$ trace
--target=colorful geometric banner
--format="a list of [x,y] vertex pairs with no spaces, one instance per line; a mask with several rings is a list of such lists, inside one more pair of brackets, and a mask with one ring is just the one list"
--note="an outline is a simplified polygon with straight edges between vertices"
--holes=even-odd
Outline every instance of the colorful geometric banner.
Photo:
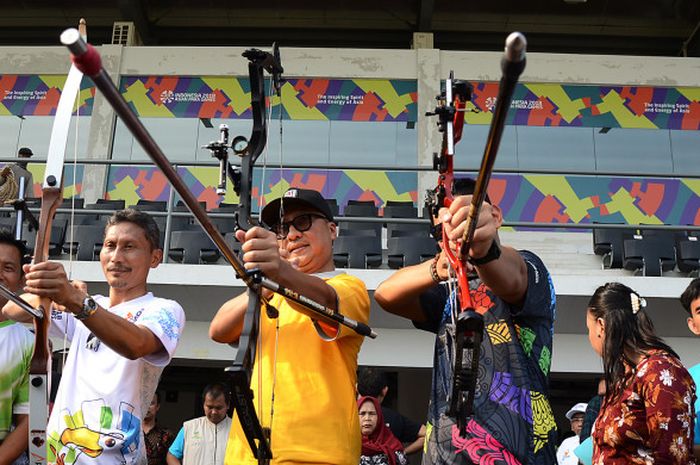
[[[297,120],[387,121],[417,121],[417,85],[415,81],[408,81],[381,79],[288,79],[283,83],[281,100],[276,96],[270,98],[273,116],[277,118],[281,109],[283,118]],[[129,76],[122,78],[119,90],[140,117],[198,118],[252,118],[250,106],[250,87],[248,78],[222,77]],[[270,86],[266,80],[266,89]]]
[[[31,116],[51,116],[55,114],[59,99],[66,79],[66,75],[0,75],[0,115]],[[77,112],[82,116],[87,116],[91,115],[96,86],[88,79],[82,79]]]
[[[417,202],[417,174],[408,172],[394,172],[349,170],[345,171],[333,170],[283,170],[266,168],[262,194],[261,183],[262,170],[254,171],[252,196],[253,200],[253,210],[258,211],[261,201],[263,205],[280,196],[289,187],[309,188],[322,192],[325,198],[336,198],[339,206],[344,206],[350,199],[372,200],[378,205],[383,205],[387,200],[410,201]],[[107,186],[107,196],[111,199],[125,199],[127,205],[135,204],[139,199],[168,201],[171,186],[157,168],[122,166],[112,166],[109,172]],[[214,208],[220,203],[238,203],[238,198],[231,188],[224,198],[218,196],[215,191],[219,173],[218,168],[208,167],[179,167],[177,172],[200,202],[206,202],[208,210]]]
[[[605,128],[631,128],[693,130],[700,130],[700,88],[680,87],[614,86],[597,86],[520,83],[516,88],[506,122],[510,125],[545,126],[571,126]],[[489,124],[496,100],[499,83],[485,82],[472,82],[473,88],[472,100],[467,107],[478,111],[465,113],[466,124]]]
[[[700,179],[678,179],[543,175],[494,174],[489,185],[489,197],[503,209],[505,220],[510,222],[567,223],[591,224],[596,223],[700,225]],[[304,187],[318,190],[327,198],[335,198],[342,211],[348,200],[373,200],[378,207],[383,207],[388,200],[412,201],[417,205],[425,200],[417,193],[417,177],[416,173],[351,170],[275,170],[267,168],[262,195],[260,189],[260,170],[256,171],[253,187],[254,211],[262,201],[264,205],[289,187]],[[168,200],[170,185],[156,168],[115,166],[110,169],[107,191],[109,198],[124,198],[127,205],[135,204],[139,199],[154,200]],[[218,169],[211,167],[181,168],[177,171],[200,201],[206,202],[208,209],[216,207],[220,202],[235,203],[239,200],[231,191],[223,200],[216,195],[214,187],[218,180]]]

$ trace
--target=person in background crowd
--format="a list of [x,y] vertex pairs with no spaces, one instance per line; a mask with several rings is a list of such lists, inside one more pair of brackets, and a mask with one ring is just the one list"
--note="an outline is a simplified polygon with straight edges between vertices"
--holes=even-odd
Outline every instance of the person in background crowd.
[[33,174],[27,170],[28,161],[33,155],[33,153],[31,149],[27,147],[21,147],[18,152],[17,158],[26,159],[27,161],[17,162],[9,165],[14,175],[17,185],[19,185],[19,179],[24,176],[25,179],[25,197],[33,197]]
[[168,450],[167,459],[167,465],[223,465],[224,461],[227,440],[231,427],[232,422],[228,414],[230,406],[230,396],[228,388],[219,382],[205,386],[203,393],[203,408],[205,415],[185,422]]
[[[689,314],[687,320],[688,327],[694,335],[700,336],[700,278],[695,278],[690,283],[681,296],[680,300],[684,308]],[[696,387],[696,401],[695,406],[696,416],[694,420],[694,454],[696,461],[700,462],[700,395],[698,395],[698,389],[700,389],[700,362],[688,370],[694,380]]]
[[160,393],[156,391],[146,414],[142,425],[147,453],[148,465],[166,465],[166,455],[170,446],[175,438],[174,434],[168,429],[159,426],[157,420],[157,414],[160,408]]
[[[8,464],[21,457],[26,461],[24,454],[28,446],[29,381],[28,376],[34,341],[34,336],[22,325],[9,320],[0,312],[0,387],[0,458],[0,464]],[[26,248],[22,242],[15,240],[13,235],[5,230],[0,230],[0,282],[12,292],[17,292],[23,284],[22,260],[26,253]],[[0,309],[7,301],[5,297],[0,296]]]
[[367,396],[362,396],[357,400],[362,438],[362,451],[360,459],[360,465],[406,465],[407,461],[402,443],[395,437],[384,421],[380,404],[377,398]]
[[557,459],[558,465],[578,465],[578,460],[573,451],[580,443],[579,436],[583,422],[587,404],[583,403],[577,403],[566,413],[566,417],[570,422],[571,429],[573,435],[565,439],[562,442],[557,451]]
[[385,406],[383,402],[389,390],[387,378],[385,373],[378,369],[370,367],[361,367],[358,371],[358,391],[360,396],[370,396],[376,398],[381,405],[381,409],[384,420],[391,430],[395,437],[401,441],[405,446],[404,453],[407,455],[420,451],[423,447],[425,434],[425,426],[415,422],[396,411]]
[[597,389],[597,394],[589,401],[585,410],[584,418],[579,437],[581,443],[590,436],[592,427],[599,413],[602,401],[606,392],[605,378],[600,378]]
[[586,322],[591,346],[602,357],[607,389],[600,413],[594,425],[592,436],[594,445],[593,460],[594,465],[662,464],[669,465],[687,465],[695,463],[692,454],[695,387],[690,375],[682,365],[677,354],[655,334],[653,325],[645,310],[646,301],[630,288],[620,283],[608,283],[595,291],[588,304]]

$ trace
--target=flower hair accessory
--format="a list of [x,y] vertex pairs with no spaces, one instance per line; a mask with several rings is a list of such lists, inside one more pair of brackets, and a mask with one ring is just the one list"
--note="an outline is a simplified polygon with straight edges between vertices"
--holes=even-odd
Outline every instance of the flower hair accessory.
[[641,309],[646,307],[647,303],[645,299],[641,297],[637,294],[633,292],[630,295],[631,305],[632,309],[632,313],[636,315],[639,311]]

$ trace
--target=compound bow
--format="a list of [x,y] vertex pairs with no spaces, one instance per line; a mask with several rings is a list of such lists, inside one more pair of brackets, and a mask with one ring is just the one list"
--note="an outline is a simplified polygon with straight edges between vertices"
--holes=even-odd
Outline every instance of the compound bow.
[[[250,386],[252,368],[257,342],[261,303],[268,303],[261,295],[262,288],[268,289],[304,307],[304,313],[315,319],[334,325],[343,325],[364,336],[375,338],[377,334],[367,325],[349,318],[269,279],[256,270],[247,271],[242,262],[229,246],[212,221],[171,165],[164,154],[124,99],[102,66],[98,52],[83,40],[75,29],[68,29],[61,34],[61,41],[72,52],[74,64],[89,76],[153,161],[160,169],[222,254],[248,288],[249,305],[244,318],[244,326],[235,363],[231,369],[233,376],[233,396],[234,406],[253,454],[261,464],[269,462],[272,457],[268,435],[261,425],[253,403],[253,396]],[[253,163],[264,147],[266,138],[264,89],[262,75],[264,69],[279,75],[281,68],[278,55],[249,49],[245,56],[251,61],[249,65],[253,101],[254,127],[250,145],[240,139],[233,141],[233,150],[250,162],[242,166],[240,174],[242,202],[248,204],[238,214],[239,224],[249,226],[251,176]],[[230,174],[235,171],[226,161],[220,164],[228,169]],[[234,184],[237,175],[233,174]],[[222,133],[222,145],[225,138]]]
[[[460,436],[465,437],[468,419],[473,415],[473,411],[484,322],[483,316],[475,311],[469,288],[468,271],[465,261],[469,254],[481,206],[486,197],[486,191],[493,169],[508,110],[518,78],[524,69],[526,41],[521,33],[514,32],[506,38],[505,53],[501,63],[502,73],[496,105],[466,221],[465,231],[457,251],[452,251],[444,228],[434,224],[433,235],[443,244],[442,248],[457,283],[456,292],[459,308],[455,304],[451,306],[455,335],[454,339],[453,381],[447,414],[456,421]],[[439,171],[438,186],[427,192],[426,205],[433,217],[437,217],[440,208],[450,206],[454,195],[454,172],[453,161],[455,144],[461,139],[466,103],[471,97],[471,88],[466,82],[454,80],[451,72],[444,91],[438,98],[438,105],[434,112],[427,114],[439,116],[438,126],[443,135],[441,152],[434,155],[434,168]]]

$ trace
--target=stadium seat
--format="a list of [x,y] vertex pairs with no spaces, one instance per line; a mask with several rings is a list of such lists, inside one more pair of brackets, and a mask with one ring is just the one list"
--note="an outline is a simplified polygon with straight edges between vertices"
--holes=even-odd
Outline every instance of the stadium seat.
[[[349,201],[347,206],[345,207],[343,215],[347,217],[357,217],[378,218],[378,210],[372,201],[365,202],[353,201]],[[382,224],[378,222],[354,221],[339,221],[339,230],[374,230],[376,237],[381,237],[381,232]]]
[[[62,249],[65,235],[66,225],[65,221],[54,221],[51,230],[49,245],[49,257],[53,258],[58,257],[62,254]],[[33,256],[36,240],[36,230],[30,229],[26,223],[23,226],[22,239],[26,244],[29,254]]]
[[670,236],[654,234],[655,235],[636,235],[631,239],[625,239],[623,243],[623,268],[639,273],[643,276],[661,276],[663,271],[671,271],[675,266],[675,258],[674,245]]
[[625,239],[632,238],[635,231],[632,229],[613,229],[593,228],[593,241],[594,253],[602,257],[602,264],[604,269],[611,268],[622,268],[623,264],[623,243]]
[[219,259],[220,253],[218,249],[204,231],[173,231],[171,237],[170,248],[168,256],[176,262],[191,264],[208,263],[214,263]]
[[[417,209],[412,202],[394,202],[388,201],[384,209],[384,218],[418,219]],[[391,238],[397,236],[396,232],[400,231],[419,236],[427,235],[429,232],[429,225],[418,223],[396,223],[386,222],[387,232],[387,238]],[[408,234],[400,233],[404,236]]]
[[409,236],[400,237],[391,237],[387,239],[387,247],[388,245],[387,258],[388,266],[393,269],[397,269],[406,266],[414,265],[433,258],[439,249],[434,239],[428,236]]
[[382,265],[382,255],[380,238],[376,236],[340,236],[334,241],[333,252],[333,257],[336,267],[343,268],[376,268]]
[[67,233],[66,240],[63,245],[63,251],[67,254],[75,254],[77,260],[82,261],[93,261],[98,257],[103,244],[104,230],[104,226],[100,225],[84,225],[74,229],[71,243],[70,233]]
[[697,275],[700,270],[700,240],[698,237],[690,235],[684,237],[681,235],[676,238],[676,261],[679,271],[686,273]]

